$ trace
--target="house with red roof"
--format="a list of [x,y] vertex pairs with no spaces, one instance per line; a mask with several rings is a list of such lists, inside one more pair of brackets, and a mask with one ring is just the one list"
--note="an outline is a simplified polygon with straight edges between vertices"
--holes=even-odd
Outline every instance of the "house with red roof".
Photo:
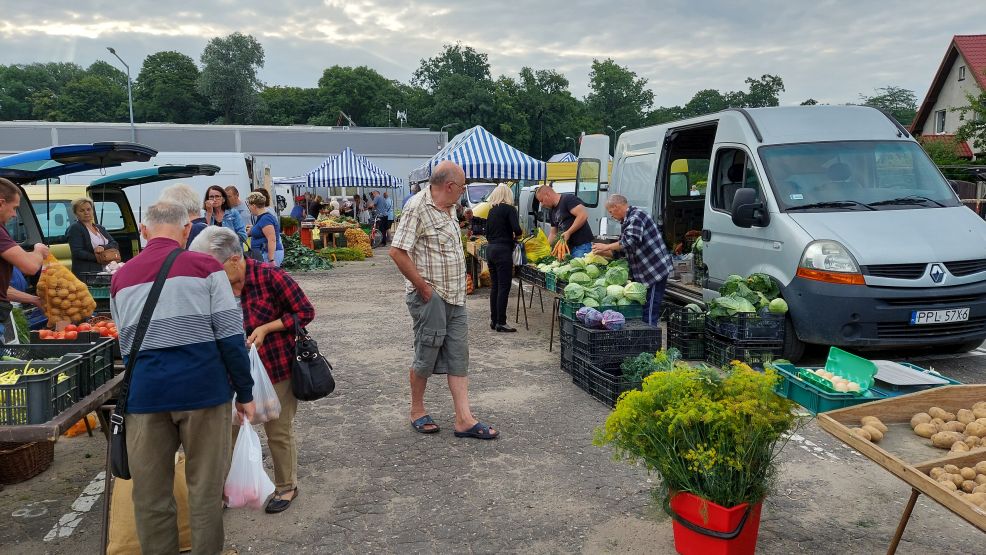
[[[921,141],[955,141],[955,134],[964,122],[964,117],[972,117],[970,113],[965,115],[955,110],[969,105],[967,95],[979,96],[986,88],[986,35],[955,35],[950,44],[911,126],[911,132]],[[981,157],[986,156],[986,150],[974,151],[973,145],[968,142],[956,143],[957,155],[966,158]]]

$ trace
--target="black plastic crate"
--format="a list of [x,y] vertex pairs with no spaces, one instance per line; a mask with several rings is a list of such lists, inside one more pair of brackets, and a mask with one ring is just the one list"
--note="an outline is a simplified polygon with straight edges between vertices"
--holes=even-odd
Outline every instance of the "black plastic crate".
[[566,327],[560,323],[560,341],[561,369],[567,373],[571,373],[571,365],[573,358],[573,352],[574,346],[573,342],[574,334],[570,324],[566,332]]
[[111,283],[112,274],[100,272],[83,272],[80,277],[84,284],[90,287],[109,287]]
[[706,319],[706,329],[712,333],[721,337],[737,340],[783,341],[785,328],[784,322],[786,317],[782,314],[776,314],[770,313],[762,315],[751,313],[740,313],[730,317]]
[[783,357],[783,341],[735,341],[710,334],[706,334],[705,341],[705,359],[710,365],[722,367],[726,365],[733,360],[739,360],[755,367],[762,367],[764,363]]
[[672,305],[667,308],[667,327],[669,335],[672,333],[681,336],[704,335],[706,327],[706,314],[702,312],[694,312],[687,310],[684,306]]
[[641,387],[641,382],[626,378],[621,375],[613,375],[593,366],[585,361],[575,358],[572,364],[572,371],[573,383],[591,396],[609,407],[613,407],[624,392]]
[[[45,374],[21,375],[15,384],[0,384],[0,425],[42,424],[52,419],[80,399],[78,388],[79,355],[66,355],[55,361],[47,362],[35,361],[30,367],[46,369]],[[25,368],[25,362],[9,362],[0,362],[0,374],[16,369],[20,370]],[[59,383],[59,377],[62,373],[67,377]]]
[[630,356],[637,348],[636,353],[652,350],[659,350],[661,346],[661,327],[651,326],[641,321],[633,320],[627,320],[622,330],[617,331],[601,329],[593,329],[586,327],[577,321],[573,321],[574,329],[574,341],[576,348],[591,355],[596,355],[602,353],[615,353]]
[[679,333],[669,329],[668,334],[667,345],[668,349],[674,348],[681,352],[683,360],[705,360],[705,337],[704,333]]
[[97,337],[87,342],[75,342],[37,339],[34,343],[5,345],[0,346],[0,355],[13,357],[26,360],[32,359],[59,358],[65,355],[79,355],[81,359],[79,364],[78,381],[78,390],[80,398],[89,394],[112,378],[114,361],[113,348],[116,341],[111,338],[101,338]]

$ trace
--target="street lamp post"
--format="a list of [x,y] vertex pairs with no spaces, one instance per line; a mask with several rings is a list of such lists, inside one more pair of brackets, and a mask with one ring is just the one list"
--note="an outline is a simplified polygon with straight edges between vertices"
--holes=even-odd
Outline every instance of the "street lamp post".
[[617,141],[617,137],[618,133],[627,127],[626,125],[622,126],[618,129],[614,129],[614,128],[608,125],[605,127],[611,131],[613,131],[613,146],[615,149],[616,139]]
[[132,142],[136,142],[136,137],[134,121],[134,117],[132,95],[132,87],[129,67],[117,53],[113,47],[107,47],[108,51],[117,58],[126,69],[127,73],[127,83],[128,101]]
[[576,141],[573,137],[567,136],[565,138],[566,141],[572,141],[573,146],[573,150],[572,153],[576,155],[577,155],[577,145]]

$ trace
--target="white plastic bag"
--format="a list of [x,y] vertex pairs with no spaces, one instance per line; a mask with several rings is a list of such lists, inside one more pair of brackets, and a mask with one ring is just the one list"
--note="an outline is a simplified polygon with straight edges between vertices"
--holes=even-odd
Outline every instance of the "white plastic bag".
[[269,496],[274,493],[275,486],[266,473],[263,467],[261,446],[259,437],[254,428],[243,421],[233,451],[231,466],[224,485],[224,494],[229,508],[249,507],[255,509],[261,509]]
[[[250,348],[249,355],[251,366],[251,374],[254,382],[253,391],[253,397],[256,407],[254,416],[251,420],[250,424],[259,424],[278,419],[281,408],[279,400],[255,345]],[[239,423],[234,407],[233,411],[234,422]]]

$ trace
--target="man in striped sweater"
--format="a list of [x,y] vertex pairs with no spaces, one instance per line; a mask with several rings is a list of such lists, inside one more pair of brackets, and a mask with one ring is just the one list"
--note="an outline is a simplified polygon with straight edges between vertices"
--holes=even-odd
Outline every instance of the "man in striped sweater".
[[[209,255],[183,251],[174,262],[137,355],[127,406],[126,423],[129,465],[133,479],[133,502],[138,536],[144,553],[177,553],[179,549],[177,518],[173,495],[174,457],[179,445],[185,449],[193,553],[219,553],[223,550],[222,493],[231,453],[231,399],[235,391],[237,412],[250,418],[254,411],[250,365],[245,344],[242,316],[223,267]],[[187,208],[161,201],[148,209],[140,230],[148,246],[114,275],[111,287],[111,312],[120,332],[121,353],[129,355],[141,313],[154,280],[169,253],[184,246],[190,230]]]

